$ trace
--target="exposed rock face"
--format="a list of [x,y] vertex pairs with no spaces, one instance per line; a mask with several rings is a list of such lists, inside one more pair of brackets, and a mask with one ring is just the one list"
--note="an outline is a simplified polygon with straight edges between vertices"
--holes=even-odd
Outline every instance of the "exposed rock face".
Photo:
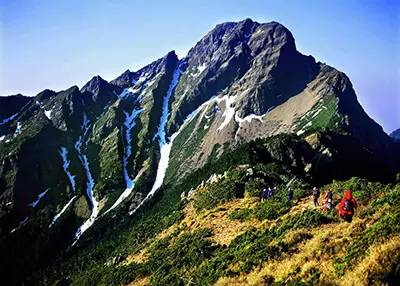
[[[259,24],[248,20],[237,23],[227,23],[217,26],[191,49],[186,59],[187,65],[175,93],[175,99],[172,105],[172,114],[169,124],[171,133],[175,130],[174,126],[183,120],[189,113],[202,104],[192,124],[186,127],[192,129],[184,132],[186,138],[181,138],[172,153],[172,161],[177,167],[172,172],[181,176],[190,171],[203,165],[215,150],[215,146],[225,146],[281,133],[296,133],[301,136],[322,129],[351,134],[379,156],[386,159],[391,166],[397,165],[399,160],[387,158],[387,154],[397,151],[381,127],[368,117],[358,102],[350,81],[346,75],[325,64],[315,62],[313,57],[303,55],[296,51],[294,39],[290,32],[278,23]],[[222,151],[220,147],[218,154]]]
[[[172,52],[137,71],[126,71],[110,83],[97,75],[80,89],[75,86],[60,92],[45,90],[32,99],[18,95],[0,99],[0,237],[11,237],[10,232],[20,234],[26,225],[38,224],[37,233],[45,229],[49,239],[62,239],[61,248],[70,243],[79,227],[94,225],[110,212],[127,215],[147,200],[157,177],[165,182],[176,181],[239,143],[283,133],[293,133],[304,137],[320,131],[331,132],[341,143],[318,142],[318,148],[333,156],[350,143],[363,151],[359,158],[367,158],[367,153],[387,162],[390,168],[397,166],[400,156],[387,155],[397,153],[396,145],[364,111],[358,102],[350,81],[346,75],[297,51],[292,34],[280,24],[275,22],[261,24],[248,19],[237,23],[232,22],[218,25],[196,44],[184,59],[180,59]],[[285,155],[301,166],[296,154],[292,152]],[[351,140],[342,140],[340,136],[351,136]],[[272,154],[282,156],[282,149]],[[39,239],[38,235],[31,240]]]

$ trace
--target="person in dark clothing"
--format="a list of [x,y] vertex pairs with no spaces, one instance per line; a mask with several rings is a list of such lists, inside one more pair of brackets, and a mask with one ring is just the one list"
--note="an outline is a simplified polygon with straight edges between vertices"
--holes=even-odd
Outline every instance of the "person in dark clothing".
[[328,211],[332,210],[333,206],[333,192],[330,190],[326,193],[325,198],[325,210]]
[[320,190],[318,188],[314,187],[313,190],[312,195],[313,193],[313,202],[315,207],[318,207],[319,206],[319,202]]
[[293,191],[290,187],[288,190],[288,202],[289,204],[292,200],[293,198]]
[[268,198],[272,198],[274,195],[276,188],[277,187],[272,187],[274,188],[269,188],[269,189],[268,192],[269,190]]
[[261,202],[262,202],[267,199],[268,199],[269,192],[268,189],[264,188],[261,193]]

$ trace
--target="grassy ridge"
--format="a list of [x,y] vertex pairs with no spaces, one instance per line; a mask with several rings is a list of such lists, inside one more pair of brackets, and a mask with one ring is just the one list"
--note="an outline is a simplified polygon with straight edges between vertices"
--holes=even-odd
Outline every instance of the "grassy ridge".
[[[325,213],[320,209],[313,209],[309,196],[311,185],[302,172],[302,159],[278,155],[280,149],[287,149],[271,145],[271,141],[258,140],[241,146],[232,153],[227,152],[217,161],[210,162],[203,168],[193,173],[177,184],[168,184],[143,211],[133,218],[115,219],[99,222],[106,226],[100,234],[94,231],[89,238],[97,244],[83,241],[80,247],[67,254],[60,262],[38,274],[37,284],[110,285],[120,285],[132,282],[154,285],[185,285],[192,283],[199,285],[209,285],[215,283],[222,285],[249,284],[254,281],[279,285],[289,281],[294,285],[323,283],[329,281],[337,285],[342,278],[361,271],[357,265],[371,258],[371,253],[380,247],[385,247],[385,253],[391,253],[396,249],[399,230],[395,222],[399,220],[398,202],[400,187],[381,183],[373,183],[357,178],[345,181],[335,181],[322,187],[323,192],[328,189],[334,190],[336,203],[345,188],[352,188],[360,205],[355,220],[350,224],[343,222],[333,213]],[[396,270],[396,260],[386,261],[389,270],[374,270],[372,275],[379,281],[387,281],[398,274]],[[258,199],[261,186],[274,185],[279,188],[273,199],[260,203]],[[289,135],[279,139],[273,138],[278,143],[289,147],[296,142]],[[290,181],[294,192],[294,200],[288,204],[286,188]],[[181,193],[191,189],[196,190],[187,198],[181,201]],[[212,174],[221,174],[217,179],[208,181]],[[369,278],[360,274],[359,281]]]

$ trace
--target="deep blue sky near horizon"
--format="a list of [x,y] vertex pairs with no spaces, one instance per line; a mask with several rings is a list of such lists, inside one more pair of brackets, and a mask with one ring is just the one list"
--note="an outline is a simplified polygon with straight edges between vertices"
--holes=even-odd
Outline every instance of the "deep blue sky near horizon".
[[218,23],[229,21],[239,21],[249,17],[258,22],[277,21],[286,26],[294,35],[298,50],[304,54],[312,54],[318,61],[325,62],[346,73],[351,79],[359,100],[367,113],[389,132],[400,127],[400,0],[374,0],[298,1],[218,0],[189,1],[177,0],[161,1],[71,0],[67,1],[35,0],[0,0],[0,96],[21,93],[25,95],[34,95],[44,89],[62,90],[74,85],[81,86],[97,73],[109,81],[128,69],[135,70],[174,49],[181,58],[204,35]]

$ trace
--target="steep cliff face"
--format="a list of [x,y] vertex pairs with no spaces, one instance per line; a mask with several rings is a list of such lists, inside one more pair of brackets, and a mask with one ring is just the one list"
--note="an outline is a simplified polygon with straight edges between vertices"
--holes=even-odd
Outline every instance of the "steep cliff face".
[[[80,89],[75,86],[60,92],[45,90],[34,97],[12,96],[0,99],[0,237],[9,244],[14,239],[30,239],[38,246],[28,251],[26,255],[64,249],[90,233],[100,224],[105,230],[107,220],[111,217],[125,219],[147,204],[160,189],[173,185],[200,168],[243,143],[280,134],[291,134],[311,140],[321,158],[308,162],[309,175],[318,174],[327,178],[349,175],[348,168],[341,172],[335,172],[336,166],[331,161],[356,168],[357,164],[345,157],[354,151],[358,159],[390,173],[399,165],[398,147],[364,111],[358,102],[350,81],[345,74],[298,52],[292,34],[281,24],[274,22],[261,24],[248,19],[240,22],[231,22],[218,25],[197,43],[184,59],[180,59],[172,52],[137,71],[126,71],[109,83],[97,75]],[[48,240],[57,239],[61,242],[53,247],[39,243],[44,237]],[[27,269],[33,268],[43,259],[36,255]],[[284,148],[278,149],[276,156],[283,158]],[[24,229],[35,229],[24,238]],[[326,166],[318,173],[313,173],[317,166]],[[358,172],[364,176],[368,170],[363,168]],[[295,159],[296,154],[288,154]]]
[[[238,23],[228,23],[219,25],[196,44],[185,59],[187,67],[176,89],[169,126],[172,133],[174,124],[195,110],[195,116],[175,140],[171,155],[172,173],[169,179],[176,179],[205,164],[211,155],[221,155],[224,148],[257,138],[267,137],[281,133],[295,133],[300,136],[307,135],[318,130],[327,130],[354,136],[373,153],[387,162],[391,167],[398,166],[399,160],[387,155],[398,151],[379,125],[369,118],[358,102],[350,81],[346,75],[325,64],[317,63],[313,57],[300,54],[296,49],[294,39],[290,32],[278,23],[259,24],[248,20]],[[245,64],[232,60],[239,57],[244,60]],[[224,84],[213,89],[214,82]],[[227,73],[228,66],[237,73]]]

